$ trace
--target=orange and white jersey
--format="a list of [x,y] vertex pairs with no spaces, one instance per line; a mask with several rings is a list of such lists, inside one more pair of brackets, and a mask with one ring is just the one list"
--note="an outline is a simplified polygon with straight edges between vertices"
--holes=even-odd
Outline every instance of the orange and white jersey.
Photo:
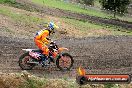
[[47,40],[47,38],[49,35],[49,31],[44,29],[45,30],[41,30],[37,32],[35,36],[35,40],[39,40],[41,42],[45,44],[49,44],[49,40]]

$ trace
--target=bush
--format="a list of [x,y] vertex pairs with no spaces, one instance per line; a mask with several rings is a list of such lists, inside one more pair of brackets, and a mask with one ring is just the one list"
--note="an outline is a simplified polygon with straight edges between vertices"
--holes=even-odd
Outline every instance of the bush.
[[0,3],[3,4],[15,4],[16,2],[16,0],[0,0]]
[[102,7],[106,9],[114,12],[114,18],[116,13],[124,15],[122,14],[127,13],[127,9],[129,8],[127,8],[130,3],[130,0],[100,0],[100,2],[102,5]]

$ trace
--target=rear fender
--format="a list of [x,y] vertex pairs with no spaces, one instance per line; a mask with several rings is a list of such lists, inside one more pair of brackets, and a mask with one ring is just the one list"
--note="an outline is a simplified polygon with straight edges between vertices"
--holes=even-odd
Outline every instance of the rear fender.
[[21,49],[24,51],[29,51],[29,52],[33,50],[37,50],[35,49]]
[[34,58],[36,59],[40,59],[40,55],[41,56],[39,53],[35,52],[33,52],[29,51],[29,55]]
[[37,49],[23,49],[21,50],[29,52],[29,54],[32,58],[39,59],[41,55],[39,54],[41,53],[33,52],[32,51]]

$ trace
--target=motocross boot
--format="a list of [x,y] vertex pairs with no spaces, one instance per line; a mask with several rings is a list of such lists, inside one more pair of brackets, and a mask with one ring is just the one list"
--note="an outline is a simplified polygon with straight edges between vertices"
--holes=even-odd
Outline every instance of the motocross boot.
[[49,57],[50,61],[54,63],[55,62],[53,57],[51,53],[49,53]]
[[51,65],[50,64],[50,63],[47,56],[43,55],[41,57],[41,63],[42,67],[47,66]]

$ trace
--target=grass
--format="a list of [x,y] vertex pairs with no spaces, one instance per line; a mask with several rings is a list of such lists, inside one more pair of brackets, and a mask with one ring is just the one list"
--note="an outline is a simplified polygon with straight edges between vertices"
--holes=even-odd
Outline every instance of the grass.
[[[43,22],[47,22],[47,19],[44,19],[36,16],[32,16],[30,13],[30,16],[27,12],[27,14],[22,12],[18,12],[16,11],[15,13],[15,11],[8,8],[7,6],[7,9],[5,5],[4,7],[1,7],[0,10],[0,14],[1,14],[8,17],[9,18],[11,18],[15,23],[24,27],[33,27],[35,25],[36,27],[38,23],[39,24]],[[28,30],[30,30],[29,28]]]
[[0,0],[0,3],[3,3],[14,4],[16,3],[15,0]]
[[96,16],[104,18],[110,18],[113,16],[109,14],[108,14],[98,11],[90,9],[86,9],[82,8],[78,5],[70,3],[66,3],[62,1],[58,0],[32,0],[32,2],[43,5],[47,6],[61,9],[66,10],[72,11],[75,12],[87,14],[92,16]]
[[47,80],[43,79],[44,80],[40,79],[42,80],[37,80],[33,78],[28,79],[30,80],[26,80],[26,81],[23,85],[22,84],[20,88],[41,88],[45,83],[46,85]]
[[102,33],[96,33],[95,30],[97,30],[97,31],[101,29],[102,29],[103,32],[103,30],[106,31],[111,32],[107,34],[110,35],[132,35],[132,31],[128,31],[127,29],[123,29],[123,28],[112,25],[108,25],[102,24],[99,25],[99,24],[92,23],[84,21],[81,21],[73,19],[62,18],[62,20],[68,24],[69,25],[73,25],[77,31],[78,30],[79,30],[83,32],[83,33],[87,35],[88,33],[92,33],[92,37],[94,34],[94,36],[98,35],[96,36],[100,35],[98,36],[106,35],[108,35],[104,33],[106,32]]
[[[107,13],[100,10],[94,10],[89,8],[85,9],[80,6],[80,5],[69,3],[64,2],[61,0],[32,0],[32,2],[43,5],[54,8],[60,8],[58,9],[68,10],[74,12],[86,14],[93,16],[102,17],[102,18],[106,18],[110,19],[111,18],[115,19],[113,16],[113,14]],[[132,18],[130,17],[125,16],[121,17],[119,16],[117,16],[115,17],[121,20],[132,22]],[[97,5],[97,7],[100,7],[98,0],[97,2],[96,0],[95,5]]]
[[9,17],[18,22],[22,22],[28,25],[34,23],[38,23],[42,21],[42,19],[37,17],[32,16],[28,16],[21,13],[14,13],[14,11],[12,11],[7,8],[0,8],[0,14],[2,14]]
[[86,21],[82,20],[77,20],[73,19],[63,18],[67,23],[73,25],[77,28],[79,28],[79,30],[84,31],[88,30],[89,29],[94,29],[92,30],[97,29],[101,29],[102,27],[103,26],[96,25]]

